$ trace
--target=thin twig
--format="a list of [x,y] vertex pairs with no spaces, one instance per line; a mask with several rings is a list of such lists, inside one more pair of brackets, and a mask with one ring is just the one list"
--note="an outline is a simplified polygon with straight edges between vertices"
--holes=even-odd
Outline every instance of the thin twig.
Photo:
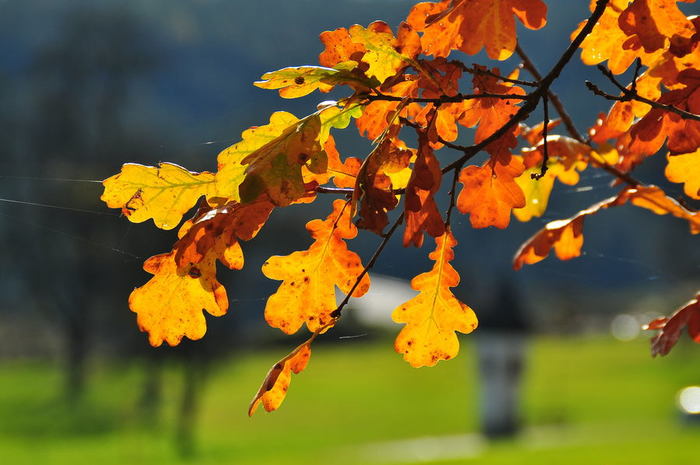
[[355,281],[352,287],[338,306],[334,311],[330,313],[330,317],[336,320],[341,317],[343,308],[347,305],[352,295],[364,277],[374,265],[399,225],[403,222],[404,216],[402,212],[392,225],[388,232],[384,236],[382,240],[367,264],[355,280]]
[[646,98],[638,94],[637,92],[627,88],[618,81],[612,73],[604,66],[598,64],[598,69],[619,89],[622,94],[618,96],[607,93],[602,90],[590,81],[585,81],[585,86],[596,95],[600,96],[613,101],[626,101],[635,100],[649,105],[654,108],[674,113],[685,119],[700,121],[700,115],[688,112],[671,105],[661,103]]
[[518,79],[514,79],[502,76],[486,68],[484,69],[476,67],[471,68],[467,66],[463,63],[458,61],[450,61],[453,63],[461,67],[462,70],[468,73],[473,74],[479,74],[491,76],[496,78],[502,81],[525,86],[533,87],[537,87],[538,83],[536,82],[522,80]]
[[549,159],[548,144],[548,139],[547,141],[548,133],[549,118],[548,101],[548,95],[545,93],[542,98],[543,102],[544,115],[543,138],[543,158],[541,168],[539,173],[532,173],[531,176],[532,179],[538,180],[545,176],[548,169],[547,163]]
[[485,98],[491,98],[507,100],[526,100],[528,96],[512,94],[496,94],[490,93],[468,94],[462,94],[460,93],[453,96],[443,95],[436,98],[424,98],[420,97],[410,98],[394,96],[379,93],[378,95],[362,95],[361,98],[370,101],[404,101],[407,103],[431,103],[436,104],[453,103],[457,103],[469,100]]

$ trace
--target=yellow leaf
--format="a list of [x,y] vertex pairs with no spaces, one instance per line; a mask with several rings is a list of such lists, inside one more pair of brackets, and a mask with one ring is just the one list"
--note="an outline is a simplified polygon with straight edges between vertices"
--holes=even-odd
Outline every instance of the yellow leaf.
[[327,166],[327,159],[320,142],[319,135],[322,127],[319,115],[314,114],[300,120],[290,113],[282,112],[274,112],[271,116],[269,125],[250,128],[242,133],[243,140],[221,152],[218,158],[219,171],[216,175],[218,194],[243,202],[255,201],[262,193],[267,193],[271,201],[277,206],[286,206],[300,199],[306,192],[303,179],[302,168],[318,174],[326,172]]
[[458,243],[448,229],[445,234],[436,238],[437,247],[429,256],[435,263],[431,271],[416,276],[411,282],[412,288],[420,292],[417,296],[396,308],[391,315],[394,322],[406,324],[397,337],[394,346],[397,352],[403,354],[404,359],[414,367],[433,366],[440,360],[447,360],[456,356],[459,350],[459,343],[456,332],[469,333],[477,327],[477,319],[471,308],[458,300],[449,289],[459,284],[459,275],[449,262],[454,258],[453,247]]
[[[270,257],[263,265],[262,272],[268,278],[283,281],[276,292],[268,299],[265,309],[265,317],[269,325],[280,329],[287,334],[295,333],[305,322],[311,332],[322,329],[332,322],[331,314],[336,308],[335,286],[339,287],[343,292],[348,293],[364,268],[358,255],[348,249],[343,239],[353,239],[357,234],[357,229],[350,220],[350,207],[342,200],[338,199],[333,202],[333,212],[324,220],[314,220],[307,223],[306,228],[315,240],[308,250],[294,252],[290,255]],[[369,278],[366,274],[352,296],[359,297],[365,294],[369,288]]]
[[311,351],[309,341],[298,347],[286,357],[275,364],[270,370],[266,376],[260,388],[252,400],[247,415],[252,416],[255,412],[261,402],[267,412],[277,410],[284,400],[291,381],[291,377],[292,373],[297,374],[304,370],[308,362],[311,355]]
[[[380,21],[376,21],[367,28],[357,25],[351,26],[348,31],[352,42],[362,44],[366,50],[361,60],[369,65],[366,74],[371,77],[375,77],[380,83],[396,74],[398,70],[411,63],[419,50],[416,46],[405,50],[408,54],[402,53],[395,48],[399,46],[399,41],[395,38],[388,25]],[[412,33],[414,40],[418,41],[418,36],[407,24],[402,25],[410,31],[407,36]]]
[[333,68],[310,66],[290,67],[267,73],[261,77],[262,81],[254,82],[255,86],[266,89],[278,89],[281,97],[290,99],[305,96],[317,89],[327,94],[336,85],[347,84],[354,88],[366,90],[380,84],[377,80],[372,80],[358,73],[353,73],[353,69],[357,66],[356,62],[351,61],[338,64]]
[[197,173],[191,172],[177,165],[169,163],[162,163],[157,167],[129,163],[123,165],[121,172],[103,181],[105,189],[100,199],[111,208],[121,208],[123,213],[131,222],[139,223],[152,219],[157,227],[168,230],[176,227],[180,222],[184,214],[192,208],[201,196],[210,196],[214,194],[214,174],[207,172]]
[[159,346],[164,341],[173,346],[178,344],[184,336],[194,340],[202,338],[206,331],[206,322],[203,314],[203,310],[214,316],[220,316],[226,313],[228,306],[226,291],[216,279],[216,257],[213,253],[206,256],[200,263],[182,268],[178,268],[174,252],[153,256],[144,263],[144,270],[154,275],[146,284],[134,290],[129,297],[129,308],[137,314],[137,322],[141,331],[148,332],[150,345]]
[[690,197],[696,199],[700,199],[700,148],[694,152],[690,153],[675,155],[668,155],[667,160],[668,164],[665,170],[665,175],[671,182],[684,184],[684,192]]
[[[556,175],[553,166],[550,166],[544,176],[538,179],[534,179],[531,175],[540,173],[541,169],[539,167],[535,167],[525,170],[523,174],[514,180],[522,190],[525,196],[525,207],[513,209],[513,213],[519,221],[525,222],[535,217],[541,217],[546,210]],[[556,166],[562,166],[557,164]]]

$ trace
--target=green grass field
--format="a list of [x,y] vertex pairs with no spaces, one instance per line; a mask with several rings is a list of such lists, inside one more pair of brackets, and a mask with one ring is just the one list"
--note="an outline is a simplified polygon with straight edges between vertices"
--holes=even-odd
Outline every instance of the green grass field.
[[316,346],[308,369],[293,379],[288,398],[280,411],[268,415],[262,410],[250,420],[245,413],[248,403],[269,366],[283,353],[279,349],[241,356],[218,366],[208,378],[196,430],[196,455],[186,459],[177,454],[174,422],[181,389],[181,374],[175,365],[166,372],[165,405],[159,422],[147,421],[137,408],[144,368],[95,362],[87,397],[82,406],[72,409],[59,401],[60,373],[56,368],[42,363],[16,362],[0,364],[0,464],[94,464],[101,465],[190,463],[195,464],[387,464],[392,463],[497,464],[696,464],[700,443],[700,421],[693,425],[682,421],[675,406],[675,395],[682,386],[700,383],[700,347],[682,343],[667,359],[650,359],[645,338],[625,343],[599,337],[573,337],[565,339],[543,338],[533,341],[524,393],[525,432],[516,440],[487,444],[476,433],[477,414],[475,354],[468,342],[457,359],[430,369],[412,369],[393,353],[390,342],[366,343],[355,340]]

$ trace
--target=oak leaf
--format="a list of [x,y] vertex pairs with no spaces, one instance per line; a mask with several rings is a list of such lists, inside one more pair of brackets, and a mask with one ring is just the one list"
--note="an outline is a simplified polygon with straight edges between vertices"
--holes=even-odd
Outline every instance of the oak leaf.
[[323,32],[320,37],[325,46],[325,50],[319,55],[319,61],[321,65],[334,68],[337,64],[351,60],[357,62],[363,72],[371,78],[376,78],[380,83],[397,74],[400,70],[413,63],[413,59],[420,53],[420,38],[410,25],[403,23],[399,26],[398,35],[394,35],[387,23],[380,21],[375,21],[366,28],[359,25],[353,25],[349,29],[343,28]]
[[228,300],[225,289],[216,279],[216,256],[212,253],[207,254],[199,263],[181,268],[177,266],[174,252],[153,256],[144,262],[144,270],[154,275],[146,284],[134,290],[129,297],[129,308],[137,314],[137,323],[141,331],[148,332],[150,345],[159,346],[164,341],[173,346],[178,344],[183,337],[195,340],[202,338],[206,331],[206,322],[202,312],[205,311],[214,316],[220,316],[226,313],[228,306]]
[[354,72],[356,65],[354,61],[340,63],[333,68],[313,66],[290,67],[266,73],[261,77],[262,81],[257,81],[253,84],[259,88],[270,89],[278,89],[281,97],[290,99],[305,96],[318,89],[325,93],[329,92],[337,85],[348,85],[356,90],[365,91],[380,84],[376,79],[370,79],[360,73]]
[[[270,257],[262,266],[263,275],[271,279],[283,281],[276,292],[268,299],[265,309],[265,318],[270,326],[278,328],[288,334],[294,333],[305,323],[310,331],[325,330],[334,319],[329,315],[336,309],[335,287],[340,288],[343,292],[348,293],[364,269],[359,256],[348,249],[344,239],[353,239],[357,234],[357,229],[350,220],[350,208],[344,200],[336,199],[333,204],[333,212],[324,220],[312,220],[305,226],[315,241],[308,250],[294,252],[290,255]],[[370,284],[369,277],[365,274],[352,296],[359,297],[366,293]]]
[[[586,36],[580,46],[582,62],[587,65],[595,65],[608,59],[607,67],[615,74],[623,73],[637,57],[643,56],[643,52],[623,46],[629,37],[619,26],[620,14],[629,6],[630,0],[611,0],[590,34]],[[587,21],[583,21],[571,35],[572,40],[581,32]],[[590,0],[589,10],[593,12],[598,0]]]
[[540,0],[444,0],[438,3],[426,2],[415,5],[406,20],[418,31],[423,33],[421,40],[424,54],[447,57],[453,49],[472,55],[477,54],[484,46],[490,59],[505,60],[511,56],[516,47],[516,31],[514,15],[529,29],[541,29],[546,23],[547,6]]
[[471,308],[457,299],[449,289],[458,285],[460,280],[458,273],[450,263],[454,256],[453,248],[457,243],[449,228],[444,234],[436,238],[436,249],[428,255],[435,263],[431,271],[423,273],[412,279],[410,287],[420,292],[417,296],[396,308],[391,315],[394,322],[406,324],[397,337],[394,345],[396,352],[403,354],[403,358],[414,367],[433,366],[439,361],[454,358],[459,352],[459,343],[456,332],[471,333],[477,326],[477,319]]
[[651,348],[652,356],[667,355],[675,345],[680,337],[682,330],[686,328],[691,339],[697,343],[700,343],[700,292],[695,297],[695,298],[686,303],[669,317],[664,317],[658,318],[645,325],[643,329],[650,330],[659,330],[659,332],[651,341]]
[[314,114],[300,120],[290,113],[276,112],[271,115],[270,124],[260,127],[254,127],[242,132],[243,140],[219,153],[218,162],[219,170],[216,176],[218,190],[236,200],[247,202],[257,199],[264,192],[276,206],[286,206],[300,199],[307,192],[302,173],[307,169],[313,173],[325,173],[327,166],[327,159],[319,138],[322,128],[322,123],[319,114]]
[[619,21],[620,28],[629,38],[622,48],[635,49],[642,47],[646,53],[652,53],[667,47],[667,40],[674,41],[679,41],[683,39],[688,39],[694,35],[695,29],[692,23],[677,6],[677,0],[635,0],[620,14]]
[[239,244],[239,240],[247,241],[253,238],[267,220],[274,206],[270,201],[263,197],[255,201],[247,204],[241,204],[234,202],[210,210],[189,223],[186,228],[182,228],[179,234],[180,239],[176,242],[173,248],[177,265],[181,268],[198,264],[212,252],[225,266],[231,269],[243,269],[243,255]]
[[522,245],[516,253],[513,262],[514,269],[519,270],[525,264],[535,264],[548,256],[553,247],[559,260],[567,260],[580,256],[583,243],[583,225],[586,217],[606,208],[622,205],[629,202],[636,206],[647,209],[659,215],[669,214],[688,221],[692,235],[700,233],[700,213],[687,210],[675,200],[667,196],[659,187],[649,185],[623,189],[618,195],[604,200],[578,213],[569,219],[552,221]]
[[700,212],[688,210],[677,201],[669,196],[660,188],[656,186],[650,185],[648,186],[639,186],[635,188],[628,188],[621,193],[618,198],[618,203],[623,203],[628,201],[634,205],[649,210],[658,215],[664,215],[669,214],[678,218],[688,221],[691,234],[700,234]]
[[[477,127],[473,141],[478,144],[489,137],[507,123],[518,111],[517,100],[488,97],[469,100],[465,103],[464,110],[459,122],[466,127]],[[473,76],[473,86],[475,95],[484,93],[519,96],[525,95],[525,91],[520,87],[502,82],[494,76],[478,73]],[[510,150],[517,145],[516,133],[517,127],[514,127],[497,140],[491,143],[486,147],[486,151],[491,155],[507,157]],[[498,68],[493,68],[493,74],[500,74]],[[477,65],[477,68],[486,69]]]
[[382,140],[365,159],[358,171],[353,193],[351,213],[354,217],[355,210],[359,211],[358,227],[380,234],[388,223],[388,212],[396,207],[397,203],[396,195],[392,192],[392,188],[401,186],[394,186],[394,180],[393,175],[397,175],[397,181],[407,180],[405,173],[410,171],[408,167],[414,152],[407,149],[403,143],[397,139],[399,128],[397,124],[387,130]]
[[610,197],[578,213],[569,219],[552,221],[522,245],[516,253],[513,260],[513,266],[514,270],[520,270],[524,264],[534,264],[545,259],[553,248],[557,257],[561,260],[568,260],[580,256],[584,239],[583,232],[584,219],[588,216],[594,214],[601,210],[617,204],[617,197]]
[[684,183],[684,193],[693,199],[700,199],[700,148],[694,152],[690,153],[674,155],[668,155],[667,160],[668,164],[665,170],[665,175],[669,181],[676,183]]
[[214,196],[214,174],[207,172],[197,173],[191,172],[175,164],[162,163],[157,167],[128,163],[123,165],[121,172],[103,181],[104,189],[101,199],[111,208],[120,208],[122,212],[131,222],[139,223],[152,219],[157,227],[167,230],[175,228],[180,222],[184,214],[192,208],[201,196]]
[[294,351],[274,365],[267,374],[260,388],[251,402],[248,411],[249,416],[253,415],[261,402],[268,413],[279,408],[286,396],[287,391],[290,385],[292,373],[297,374],[304,370],[307,365],[311,355],[310,343],[306,342],[295,349]]
[[445,230],[444,222],[438,210],[434,196],[438,192],[442,177],[439,163],[434,154],[425,131],[419,131],[419,148],[410,179],[406,188],[405,201],[405,230],[403,238],[403,244],[406,248],[410,243],[418,247],[422,247],[424,236],[424,231],[434,237],[443,235]]
[[521,175],[525,168],[520,157],[510,156],[510,160],[504,164],[497,160],[489,160],[482,166],[467,166],[459,173],[459,180],[464,186],[457,199],[456,206],[461,213],[470,213],[470,221],[473,228],[482,228],[493,226],[502,229],[506,228],[510,222],[510,214],[512,209],[525,207],[526,199],[520,186],[515,182],[515,178]]

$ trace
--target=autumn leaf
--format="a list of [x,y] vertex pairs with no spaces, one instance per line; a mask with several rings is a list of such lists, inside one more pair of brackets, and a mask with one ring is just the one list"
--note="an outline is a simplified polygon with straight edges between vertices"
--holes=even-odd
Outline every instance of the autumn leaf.
[[[262,266],[263,275],[271,279],[283,281],[276,292],[268,299],[265,309],[265,317],[269,325],[280,329],[287,334],[293,334],[305,323],[311,332],[324,328],[333,321],[330,315],[336,308],[335,286],[347,294],[364,269],[359,256],[348,249],[344,239],[353,239],[357,234],[357,229],[350,220],[350,208],[344,200],[336,199],[333,204],[333,212],[324,220],[314,220],[305,225],[314,240],[308,250],[294,252],[290,255],[270,257]],[[365,294],[369,288],[369,278],[366,274],[352,296],[359,297]]]
[[[364,107],[362,116],[357,119],[356,124],[360,135],[374,141],[394,122],[401,116],[406,116],[407,108],[405,102],[377,100],[371,102]],[[416,81],[404,81],[398,83],[390,88],[382,90],[384,95],[404,98],[417,96],[418,87]]]
[[420,292],[417,296],[396,308],[391,315],[394,322],[406,324],[397,337],[394,346],[397,352],[403,354],[404,359],[414,367],[433,366],[439,361],[454,358],[459,352],[459,343],[456,332],[469,333],[477,327],[477,319],[471,308],[458,300],[449,289],[458,285],[460,280],[459,275],[450,263],[454,256],[453,248],[457,243],[449,228],[444,234],[436,238],[436,249],[428,255],[435,263],[431,271],[416,276],[411,282],[412,288]]
[[669,214],[688,221],[692,234],[700,234],[700,212],[690,212],[656,186],[639,186],[635,188],[626,188],[617,195],[604,200],[578,213],[569,219],[552,221],[522,245],[516,253],[512,264],[515,270],[521,269],[524,264],[535,264],[548,256],[553,247],[559,260],[567,260],[580,256],[583,243],[583,226],[585,218],[607,208],[622,205],[629,202],[636,206],[647,209],[659,215]]
[[216,176],[218,190],[234,200],[249,202],[256,199],[263,193],[267,194],[271,201],[278,206],[286,206],[300,199],[306,192],[303,176],[303,169],[307,169],[313,173],[325,173],[327,166],[327,160],[319,138],[322,125],[320,115],[314,114],[300,120],[287,112],[277,112],[272,114],[269,125],[247,129],[242,135],[243,140],[221,152],[218,158],[219,171]]
[[618,203],[623,203],[628,201],[634,205],[649,210],[658,215],[664,215],[669,214],[678,218],[688,221],[691,234],[700,234],[700,212],[688,210],[677,201],[667,195],[663,190],[656,186],[650,185],[648,186],[639,186],[635,188],[628,188],[621,193],[618,198]]
[[459,180],[464,186],[457,199],[456,206],[461,213],[470,213],[470,221],[473,228],[482,228],[493,226],[502,229],[506,228],[510,222],[510,214],[512,209],[526,206],[526,200],[522,190],[515,180],[525,169],[522,161],[519,157],[511,156],[508,164],[503,164],[497,160],[490,160],[480,167],[471,165],[464,168],[459,175]]
[[631,38],[626,41],[622,48],[635,49],[642,47],[646,53],[652,53],[667,46],[667,40],[677,41],[684,38],[688,39],[695,34],[695,29],[691,22],[677,6],[677,0],[635,0],[620,14],[619,21],[620,29]]
[[313,66],[290,67],[267,73],[262,76],[260,81],[254,82],[255,86],[266,89],[279,89],[279,95],[284,98],[298,98],[309,94],[317,89],[327,93],[337,85],[348,85],[356,90],[365,91],[380,84],[376,79],[370,79],[362,74],[353,72],[357,64],[353,62],[343,62],[332,68]]
[[348,29],[344,28],[323,32],[320,37],[325,46],[325,50],[319,55],[319,61],[322,66],[333,67],[339,64],[351,60],[358,63],[367,76],[375,78],[381,83],[398,73],[402,69],[413,63],[413,59],[420,53],[420,38],[410,25],[403,23],[399,26],[398,35],[394,35],[387,23],[380,21],[375,21],[366,28],[359,25],[353,25]]
[[668,180],[675,183],[684,183],[684,193],[693,199],[700,199],[700,148],[694,152],[690,153],[674,155],[668,155],[667,160],[668,164],[665,170],[665,174]]
[[177,265],[181,268],[197,264],[206,259],[211,252],[226,266],[231,269],[243,269],[243,256],[238,240],[248,241],[256,235],[269,216],[274,206],[270,201],[263,197],[255,201],[247,204],[240,204],[233,202],[210,210],[193,221],[179,232],[180,238],[173,248]]
[[310,358],[311,354],[310,344],[307,342],[298,347],[286,357],[281,360],[274,365],[267,374],[260,388],[251,402],[248,411],[248,415],[252,416],[255,412],[260,404],[262,403],[266,411],[270,412],[278,409],[284,400],[291,382],[291,377],[292,373],[297,374],[304,370]]
[[527,169],[519,177],[515,178],[515,181],[522,191],[525,197],[525,207],[513,209],[513,213],[519,221],[525,222],[535,217],[540,217],[545,213],[556,176],[555,172],[562,166],[558,163],[555,168],[550,165],[545,175],[539,178],[532,177],[538,175],[541,171],[539,167],[535,167]]
[[[631,127],[629,131],[630,141],[627,147],[630,151],[647,155],[657,153],[667,136],[667,147],[672,154],[694,152],[700,145],[700,121],[682,118],[680,115],[657,108],[653,108],[640,120]],[[695,114],[700,114],[700,70],[689,69],[679,73],[678,80],[686,86],[666,93],[658,99],[658,103],[671,106]]]
[[[392,192],[393,184],[392,175],[405,173],[413,156],[413,152],[405,147],[397,138],[400,127],[396,124],[388,130],[383,139],[365,159],[358,171],[353,193],[351,215],[355,214],[355,210],[359,210],[358,227],[380,234],[388,223],[388,212],[396,207],[397,203],[396,195]],[[404,176],[397,176],[401,181]]]
[[[518,111],[517,100],[489,97],[470,100],[465,103],[464,110],[459,122],[466,127],[477,127],[473,141],[478,144],[492,135],[508,122]],[[484,93],[519,96],[525,95],[525,91],[520,87],[501,82],[496,77],[478,73],[473,76],[473,86],[475,95]],[[507,157],[510,152],[517,144],[515,133],[516,128],[513,128],[497,140],[489,144],[485,149],[489,154]],[[493,68],[493,73],[497,75],[501,73],[498,68]],[[486,67],[477,67],[486,71]]]
[[691,339],[696,343],[700,343],[700,292],[695,298],[686,303],[669,317],[657,318],[645,326],[644,329],[651,330],[659,330],[659,332],[655,337],[651,339],[651,348],[652,356],[667,355],[675,345],[680,337],[682,330],[686,328]]
[[224,315],[228,308],[228,300],[225,289],[216,279],[216,256],[210,252],[199,263],[182,268],[178,267],[175,258],[175,251],[150,257],[144,264],[144,270],[154,276],[144,285],[133,290],[129,298],[129,308],[137,314],[137,323],[141,331],[148,332],[150,345],[159,347],[164,341],[173,346],[178,344],[183,337],[195,340],[202,338],[206,331],[206,322],[202,312],[205,311],[214,316]]
[[422,131],[419,134],[419,148],[410,179],[406,188],[405,201],[405,221],[406,225],[403,240],[404,247],[412,244],[419,248],[423,245],[424,231],[434,237],[443,235],[445,230],[443,218],[440,214],[434,197],[440,186],[442,175],[439,163],[430,147],[426,132]]
[[541,29],[546,23],[547,6],[539,0],[444,0],[437,3],[428,2],[420,3],[413,7],[406,21],[423,34],[421,40],[424,54],[447,57],[452,50],[459,50],[470,55],[474,55],[484,48],[491,59],[504,60],[511,56],[516,46],[516,30],[513,14],[529,29]]
[[[615,74],[623,73],[641,53],[622,45],[628,40],[628,36],[619,26],[620,13],[628,7],[630,0],[611,0],[590,34],[586,36],[580,46],[582,50],[581,55],[582,62],[587,65],[595,65],[608,59],[608,68]],[[588,21],[583,21],[571,34],[571,40],[579,34]],[[589,9],[593,12],[598,0],[591,0]]]
[[157,167],[129,163],[123,165],[121,172],[103,181],[104,189],[101,199],[111,208],[120,208],[122,212],[131,222],[139,223],[152,219],[157,227],[167,230],[175,228],[180,222],[184,214],[192,208],[200,197],[214,195],[214,174],[207,172],[197,173],[191,172],[177,165],[169,163],[162,163]]

